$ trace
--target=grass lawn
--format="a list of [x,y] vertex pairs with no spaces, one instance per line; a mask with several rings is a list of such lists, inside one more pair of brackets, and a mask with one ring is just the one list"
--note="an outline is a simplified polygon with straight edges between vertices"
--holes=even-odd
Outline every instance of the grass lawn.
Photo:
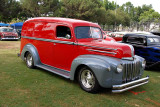
[[156,107],[160,106],[160,71],[145,71],[143,76],[150,75],[150,82],[145,85],[129,91],[119,94],[115,94],[111,93],[111,90],[107,89],[102,90],[99,94],[91,94],[84,91],[79,87],[78,83],[71,81],[41,69],[29,69],[21,59],[20,57],[17,57],[17,53],[19,53],[20,41],[0,41],[0,107],[29,107],[27,106],[36,107],[42,106],[45,107],[54,106],[58,107],[65,106],[65,107],[76,106],[80,107],[80,106],[106,107]]

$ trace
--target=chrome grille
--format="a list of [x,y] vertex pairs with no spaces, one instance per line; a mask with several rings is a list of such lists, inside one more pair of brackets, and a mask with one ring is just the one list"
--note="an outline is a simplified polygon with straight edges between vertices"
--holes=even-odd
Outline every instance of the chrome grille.
[[124,64],[123,77],[123,83],[125,83],[129,82],[133,80],[139,79],[140,75],[140,66],[141,66],[139,61],[134,61],[132,62],[128,62]]
[[15,36],[5,36],[5,38],[15,38]]

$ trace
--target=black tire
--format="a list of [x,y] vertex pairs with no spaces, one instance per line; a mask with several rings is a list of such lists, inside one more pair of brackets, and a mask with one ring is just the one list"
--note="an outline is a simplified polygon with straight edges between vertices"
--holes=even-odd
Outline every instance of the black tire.
[[0,41],[2,41],[1,35],[0,37]]
[[35,68],[34,63],[33,57],[31,53],[28,52],[26,55],[26,59],[25,57],[26,61],[26,64],[28,68]]
[[92,70],[87,67],[82,67],[84,68],[81,68],[78,74],[78,81],[79,83],[81,88],[85,91],[91,93],[97,93],[100,88],[100,86],[97,80],[95,75],[92,71]]

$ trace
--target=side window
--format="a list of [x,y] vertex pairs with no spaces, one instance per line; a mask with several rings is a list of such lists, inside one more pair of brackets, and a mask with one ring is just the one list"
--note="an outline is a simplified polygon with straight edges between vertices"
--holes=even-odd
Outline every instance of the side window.
[[57,26],[56,29],[56,34],[57,38],[71,39],[71,31],[69,27],[63,26]]

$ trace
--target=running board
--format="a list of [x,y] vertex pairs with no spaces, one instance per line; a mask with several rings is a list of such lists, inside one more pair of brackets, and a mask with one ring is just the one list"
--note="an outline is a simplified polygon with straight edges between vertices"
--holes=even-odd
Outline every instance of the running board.
[[37,64],[39,65],[35,65],[38,67],[53,73],[64,77],[68,79],[70,79],[70,72],[68,71],[63,70],[59,69],[49,66],[42,64]]

